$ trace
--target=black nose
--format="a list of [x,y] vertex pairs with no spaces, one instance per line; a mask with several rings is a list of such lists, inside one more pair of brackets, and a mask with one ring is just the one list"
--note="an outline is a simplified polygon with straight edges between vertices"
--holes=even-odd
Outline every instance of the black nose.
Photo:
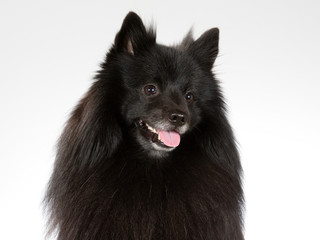
[[170,112],[168,113],[168,117],[169,121],[173,123],[173,124],[177,126],[181,126],[185,124],[187,121],[186,115],[184,113],[175,111],[174,112]]

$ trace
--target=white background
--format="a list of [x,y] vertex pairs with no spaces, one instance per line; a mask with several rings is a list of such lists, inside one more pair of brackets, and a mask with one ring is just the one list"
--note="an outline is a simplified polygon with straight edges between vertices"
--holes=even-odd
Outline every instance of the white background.
[[135,10],[146,23],[156,23],[158,42],[166,44],[178,43],[193,25],[196,38],[208,28],[219,27],[221,32],[220,53],[215,70],[222,84],[229,107],[229,116],[239,143],[245,176],[246,212],[245,224],[247,240],[320,239],[320,196],[319,192],[320,130],[320,63],[320,2],[316,0],[221,1],[144,1],[27,1],[1,0],[0,5],[0,192],[0,239],[26,239],[35,240],[44,238],[44,222],[41,209],[41,202],[54,160],[54,146],[70,111],[89,86],[92,78],[121,25],[123,19],[129,10]]

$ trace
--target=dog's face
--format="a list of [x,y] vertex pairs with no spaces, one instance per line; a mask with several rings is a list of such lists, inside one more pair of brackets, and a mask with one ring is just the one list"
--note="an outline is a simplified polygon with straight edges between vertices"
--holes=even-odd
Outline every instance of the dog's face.
[[199,121],[200,115],[200,110],[197,104],[197,99],[200,94],[201,85],[198,80],[201,73],[197,72],[197,67],[190,57],[174,49],[162,46],[155,45],[151,51],[141,56],[132,56],[129,66],[128,71],[124,76],[127,92],[124,103],[122,107],[122,111],[128,121],[134,123],[136,127],[135,133],[138,140],[144,147],[154,153],[171,151],[179,145],[181,136]]
[[117,64],[122,81],[121,105],[121,112],[128,125],[134,126],[133,134],[137,141],[153,156],[164,156],[179,146],[180,141],[184,134],[193,129],[201,120],[202,113],[210,100],[214,99],[215,86],[211,68],[218,51],[218,29],[210,30],[201,36],[198,40],[194,41],[190,34],[183,40],[182,44],[176,47],[168,47],[156,44],[154,35],[146,30],[139,17],[132,13],[127,16],[116,39],[114,48],[117,52]]

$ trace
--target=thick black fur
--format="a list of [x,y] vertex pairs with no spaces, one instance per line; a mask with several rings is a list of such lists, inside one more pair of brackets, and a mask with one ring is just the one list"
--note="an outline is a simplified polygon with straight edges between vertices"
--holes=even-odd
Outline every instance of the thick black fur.
[[[178,240],[182,239],[195,240],[209,239],[216,240],[242,240],[242,214],[243,194],[241,184],[241,167],[232,131],[225,114],[225,106],[218,83],[211,70],[218,53],[219,30],[215,28],[209,30],[195,41],[189,33],[179,46],[169,47],[157,44],[154,30],[147,30],[138,16],[132,12],[127,15],[119,32],[92,86],[74,110],[59,141],[55,165],[48,189],[45,201],[50,216],[49,225],[49,233],[56,233],[59,240],[84,240],[115,239],[124,240],[153,239]],[[188,126],[187,131],[181,135],[180,145],[171,151],[158,151],[152,148],[150,144],[138,140],[139,131],[134,123],[141,117],[148,122],[167,121],[165,113],[171,109],[177,109],[185,114]],[[147,96],[142,87],[151,83],[158,87],[157,96]],[[188,91],[193,93],[194,99],[190,104],[186,102],[185,95]]]

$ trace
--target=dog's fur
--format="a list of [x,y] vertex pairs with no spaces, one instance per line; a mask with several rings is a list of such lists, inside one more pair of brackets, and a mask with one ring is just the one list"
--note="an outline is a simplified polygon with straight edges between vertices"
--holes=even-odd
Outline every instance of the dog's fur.
[[[241,167],[232,131],[225,115],[225,106],[218,83],[211,70],[218,53],[219,32],[217,28],[208,30],[195,41],[189,33],[179,46],[169,47],[156,44],[154,29],[147,30],[138,16],[132,12],[127,15],[119,32],[91,88],[74,110],[59,141],[55,165],[48,189],[45,201],[50,216],[49,225],[49,232],[56,232],[58,240],[140,239],[189,240],[216,239],[225,240],[242,240],[242,210],[243,196],[241,184]],[[150,140],[150,133],[141,128],[142,120],[158,129],[179,133],[181,140],[180,145],[172,148]],[[172,111],[182,117],[179,123],[169,117]],[[157,91],[149,95],[152,89],[145,88],[151,84]]]

